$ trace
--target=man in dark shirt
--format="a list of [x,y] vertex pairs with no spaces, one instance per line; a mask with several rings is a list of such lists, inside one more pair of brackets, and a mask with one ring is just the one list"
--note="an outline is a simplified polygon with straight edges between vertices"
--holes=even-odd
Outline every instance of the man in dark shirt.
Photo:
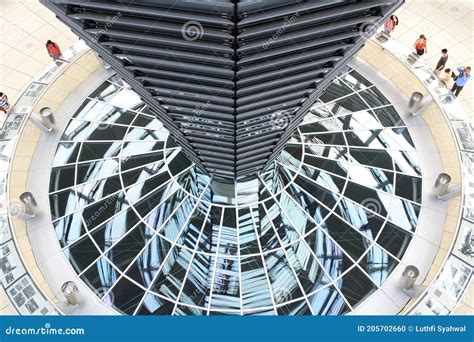
[[442,49],[442,55],[439,60],[434,71],[438,76],[439,74],[439,73],[445,69],[448,58],[448,50],[446,49]]

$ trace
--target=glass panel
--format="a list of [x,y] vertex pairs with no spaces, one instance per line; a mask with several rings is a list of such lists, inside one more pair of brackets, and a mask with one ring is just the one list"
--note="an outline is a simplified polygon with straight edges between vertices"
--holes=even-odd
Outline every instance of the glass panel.
[[122,271],[126,269],[134,259],[143,249],[146,245],[154,236],[154,232],[145,225],[141,223],[125,232],[121,237],[121,241],[116,241],[114,246],[108,251],[106,255],[113,263],[116,266]]
[[264,255],[266,268],[267,268],[275,304],[280,304],[302,297],[303,295],[293,272],[283,251],[281,250]]
[[305,237],[305,239],[308,245],[314,253],[323,267],[324,267],[330,278],[335,279],[339,277],[343,272],[353,265],[353,263],[333,241],[320,229],[317,230]]
[[356,307],[362,300],[368,296],[377,289],[374,283],[357,267],[353,267],[347,274],[343,276],[341,280],[337,282],[337,287],[339,288],[346,299],[352,307]]
[[183,248],[176,247],[171,250],[161,266],[161,270],[158,275],[150,290],[156,293],[176,301],[177,299],[185,277],[187,269],[192,258],[191,252]]
[[59,143],[57,148],[55,154],[52,166],[60,166],[62,165],[76,162],[77,157],[78,155],[80,144],[76,143]]
[[101,297],[107,293],[109,289],[113,286],[118,279],[120,275],[118,273],[105,257],[101,257],[87,270],[81,275],[81,279],[99,296]]
[[405,252],[411,240],[412,236],[411,234],[395,225],[389,222],[387,222],[384,228],[377,239],[377,243],[396,257],[400,259]]
[[82,217],[81,212],[77,212],[71,215],[66,216],[58,220],[53,222],[53,225],[58,239],[62,248],[72,243],[85,234],[86,230],[82,222]]
[[212,276],[215,263],[215,257],[205,254],[197,253],[192,261],[188,276],[186,278],[182,293],[179,299],[180,303],[193,305],[207,308],[210,291],[210,284],[209,280]]
[[65,191],[49,195],[51,214],[51,219],[54,220],[65,215],[68,215],[75,211],[77,205],[76,200],[76,195],[74,189],[70,189]]
[[373,245],[368,252],[365,258],[360,261],[359,265],[371,278],[377,286],[381,286],[382,284],[398,264],[398,261],[392,257],[386,252],[377,245]]
[[144,299],[143,303],[137,313],[139,315],[171,315],[175,304],[162,298],[151,294],[147,294]]
[[64,166],[52,168],[50,176],[50,192],[55,192],[62,189],[68,188],[74,185],[75,175],[75,165],[67,165],[69,166]]
[[225,310],[234,309],[238,310],[241,306],[240,301],[239,267],[239,259],[223,258],[217,258],[217,264],[215,270],[213,281],[213,289],[211,303],[211,309],[221,309]]
[[79,273],[91,265],[96,259],[100,257],[99,251],[92,241],[88,236],[85,236],[71,246],[64,250],[65,255],[70,261],[77,273]]
[[311,315],[311,311],[305,299],[300,301],[292,302],[292,303],[278,307],[277,309],[278,315]]
[[123,276],[114,286],[111,291],[111,295],[113,299],[114,306],[127,315],[132,315],[135,311],[141,300],[145,294],[145,290],[139,287],[135,284]]
[[272,299],[270,293],[266,271],[261,256],[259,255],[241,259],[242,294],[243,309],[253,309],[272,306]]
[[311,308],[314,315],[340,315],[345,313],[350,310],[343,298],[333,285],[322,289],[317,292],[313,295],[308,297],[308,301],[310,302]]

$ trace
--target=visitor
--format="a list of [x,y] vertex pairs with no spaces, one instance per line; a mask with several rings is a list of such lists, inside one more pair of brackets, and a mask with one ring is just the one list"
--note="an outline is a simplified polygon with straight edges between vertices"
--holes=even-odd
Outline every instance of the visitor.
[[62,59],[62,54],[60,49],[58,45],[50,40],[48,40],[46,44],[46,47],[49,54],[53,59],[56,63],[57,60],[61,60],[64,61],[64,59]]
[[447,49],[443,49],[442,48],[441,53],[442,54],[434,70],[434,73],[438,75],[439,75],[441,71],[445,69],[446,63],[448,59],[448,51]]
[[443,72],[439,74],[439,78],[449,89],[452,78],[452,72],[450,68],[446,68]]
[[[435,68],[432,72],[440,77],[441,77],[440,73],[445,69],[446,63],[448,59],[448,53],[447,55],[448,50],[446,49],[442,49],[441,52],[441,56],[437,63]],[[432,73],[429,78],[428,77],[427,82],[430,82],[435,80],[435,78]]]
[[383,31],[386,35],[390,35],[398,24],[398,17],[395,15],[391,15],[389,19],[385,22]]
[[464,68],[462,67],[458,67],[457,70],[460,74],[454,78],[455,82],[452,87],[451,90],[456,98],[464,87],[466,83],[470,80],[471,76],[470,72],[472,67],[468,66]]
[[0,111],[5,112],[3,113],[8,114],[8,111],[10,107],[10,104],[9,104],[7,95],[2,92],[0,92]]
[[421,34],[419,38],[415,41],[414,48],[418,56],[422,56],[423,54],[428,53],[427,48],[427,39],[425,35],[423,34]]

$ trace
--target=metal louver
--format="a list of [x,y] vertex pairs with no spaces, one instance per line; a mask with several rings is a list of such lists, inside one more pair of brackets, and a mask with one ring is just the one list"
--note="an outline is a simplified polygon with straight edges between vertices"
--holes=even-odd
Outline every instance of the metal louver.
[[190,159],[207,172],[218,177],[231,178],[256,174],[279,154],[307,112],[333,78],[359,50],[374,28],[382,23],[404,1],[400,0],[378,1],[246,1],[215,0],[211,1],[138,0],[120,1],[40,0],[107,62],[146,102]]

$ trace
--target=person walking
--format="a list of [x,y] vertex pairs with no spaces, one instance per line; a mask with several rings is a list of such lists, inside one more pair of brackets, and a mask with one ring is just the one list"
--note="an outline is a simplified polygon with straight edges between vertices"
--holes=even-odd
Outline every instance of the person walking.
[[7,95],[2,92],[0,92],[0,111],[3,111],[7,115],[10,108],[10,106]]
[[390,35],[398,24],[398,17],[395,15],[391,15],[387,21],[385,22],[383,31],[386,35]]
[[422,56],[423,54],[428,53],[427,48],[427,39],[425,35],[423,34],[422,33],[416,41],[415,40],[414,48],[418,56]]
[[48,40],[46,44],[46,46],[48,53],[53,59],[56,62],[58,60],[64,61],[64,59],[62,59],[62,54],[60,49],[58,45],[50,40]]
[[472,67],[468,66],[464,68],[462,67],[458,67],[457,70],[459,74],[456,78],[455,76],[455,81],[451,89],[451,90],[456,98],[460,93],[464,87],[466,83],[470,80],[471,76],[470,71],[471,73],[471,68]]
[[439,75],[441,71],[442,71],[445,69],[448,58],[448,50],[446,49],[442,49],[441,52],[442,55],[441,56],[437,63],[436,68],[435,66],[434,73],[438,75]]

